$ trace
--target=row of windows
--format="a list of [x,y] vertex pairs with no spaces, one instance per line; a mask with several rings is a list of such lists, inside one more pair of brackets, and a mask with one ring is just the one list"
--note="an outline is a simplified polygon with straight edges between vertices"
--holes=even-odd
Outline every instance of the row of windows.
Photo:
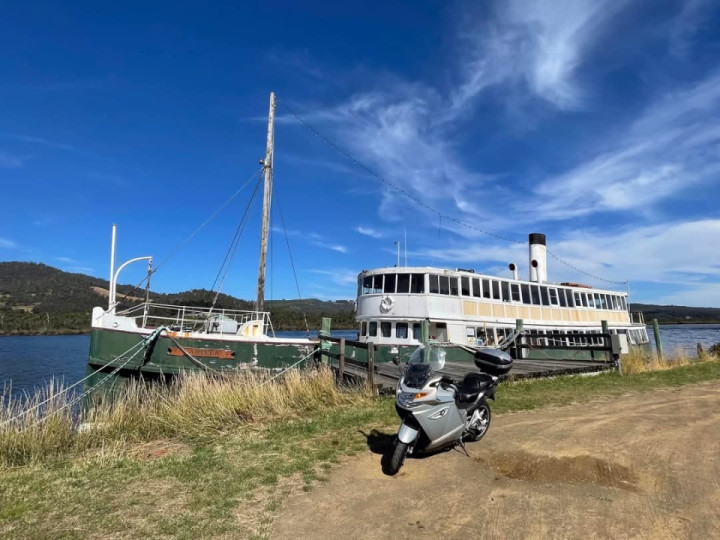
[[[541,306],[580,307],[607,310],[627,310],[626,298],[621,295],[581,291],[575,291],[568,288],[508,282],[509,281],[464,277],[459,278],[444,275],[428,274],[428,292],[432,294],[481,298]],[[424,274],[383,274],[362,277],[362,294],[395,293],[424,293],[425,287]]]
[[[360,334],[362,336],[378,337],[378,326],[380,330],[380,335],[387,338],[392,337],[392,322],[381,322],[379,326],[377,321],[362,322]],[[399,322],[395,324],[395,333],[394,337],[398,339],[408,339],[410,327],[408,323]],[[422,340],[422,330],[421,323],[412,323],[412,338],[418,340]]]

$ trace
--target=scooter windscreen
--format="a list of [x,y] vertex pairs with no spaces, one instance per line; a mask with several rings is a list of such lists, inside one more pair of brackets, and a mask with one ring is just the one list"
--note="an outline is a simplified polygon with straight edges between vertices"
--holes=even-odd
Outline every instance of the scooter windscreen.
[[429,346],[420,346],[414,351],[409,360],[407,370],[404,377],[404,384],[409,387],[414,388],[423,388],[435,372],[441,370],[445,364],[446,351],[441,348]]

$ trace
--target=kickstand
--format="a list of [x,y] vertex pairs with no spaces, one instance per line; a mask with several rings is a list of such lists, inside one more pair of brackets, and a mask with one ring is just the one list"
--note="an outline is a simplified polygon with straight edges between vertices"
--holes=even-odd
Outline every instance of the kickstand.
[[470,456],[466,449],[464,441],[461,438],[456,445],[460,446],[467,457],[471,457]]

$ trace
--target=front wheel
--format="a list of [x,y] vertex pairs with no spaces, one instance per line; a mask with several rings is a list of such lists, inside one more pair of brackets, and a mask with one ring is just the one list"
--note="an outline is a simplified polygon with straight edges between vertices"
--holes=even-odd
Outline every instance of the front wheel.
[[490,407],[487,403],[483,403],[473,414],[473,416],[465,437],[469,441],[478,441],[484,437],[489,428],[491,420],[491,411]]
[[392,449],[383,457],[382,467],[385,474],[393,476],[397,474],[401,468],[405,460],[409,445],[400,441],[399,439],[395,438]]

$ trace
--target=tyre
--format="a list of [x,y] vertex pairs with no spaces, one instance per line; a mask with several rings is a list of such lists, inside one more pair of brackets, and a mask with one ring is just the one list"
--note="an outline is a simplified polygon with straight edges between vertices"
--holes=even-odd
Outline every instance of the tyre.
[[383,472],[388,475],[392,476],[397,474],[401,468],[405,460],[408,449],[408,444],[401,442],[399,439],[395,438],[393,445],[389,452],[383,457],[382,464]]
[[479,417],[477,421],[472,425],[468,429],[466,437],[466,440],[471,441],[478,441],[484,437],[489,428],[491,420],[491,411],[490,407],[486,402],[475,411]]

